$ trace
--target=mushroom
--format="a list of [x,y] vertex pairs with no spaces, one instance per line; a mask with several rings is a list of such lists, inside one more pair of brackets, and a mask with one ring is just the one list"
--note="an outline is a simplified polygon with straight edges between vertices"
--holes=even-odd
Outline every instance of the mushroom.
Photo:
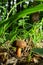
[[16,43],[16,53],[18,57],[21,57],[21,48],[25,48],[26,46],[26,42],[23,40],[17,40]]

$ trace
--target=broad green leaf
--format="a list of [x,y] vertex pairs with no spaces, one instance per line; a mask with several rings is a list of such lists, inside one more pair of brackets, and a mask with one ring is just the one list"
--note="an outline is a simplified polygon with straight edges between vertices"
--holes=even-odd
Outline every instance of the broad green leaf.
[[43,48],[33,48],[32,50],[33,52],[38,54],[42,56],[43,56]]
[[18,16],[17,20],[18,19],[27,15],[27,14],[31,14],[37,12],[43,11],[43,4],[40,4],[36,6],[35,7],[26,9],[22,11],[17,14],[18,15],[17,18]]
[[[31,8],[28,8],[20,12],[15,14],[16,15],[11,16],[9,20],[12,19],[10,20],[15,20],[12,22],[16,22],[18,19],[22,18],[28,14],[31,14],[37,12],[43,11],[43,4],[40,4],[36,6]],[[6,22],[6,20],[0,23],[1,24],[3,23]]]
[[43,0],[33,0],[36,1],[41,1],[42,3]]
[[12,22],[16,22],[18,19],[22,18],[27,15],[30,14],[37,12],[43,11],[43,4],[40,4],[32,8],[28,8],[18,13],[17,13],[13,16],[10,18],[14,17],[13,18],[14,21]]

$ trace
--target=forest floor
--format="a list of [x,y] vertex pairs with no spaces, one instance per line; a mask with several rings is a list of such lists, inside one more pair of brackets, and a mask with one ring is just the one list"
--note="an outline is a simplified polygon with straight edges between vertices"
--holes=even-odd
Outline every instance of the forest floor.
[[16,55],[14,48],[11,48],[7,49],[3,47],[0,47],[0,65],[43,65],[43,57],[42,57],[37,54],[33,54],[33,56],[30,61],[29,63],[27,59],[28,58],[30,51],[29,46],[28,48],[28,45],[26,49],[22,51],[22,57],[18,58]]

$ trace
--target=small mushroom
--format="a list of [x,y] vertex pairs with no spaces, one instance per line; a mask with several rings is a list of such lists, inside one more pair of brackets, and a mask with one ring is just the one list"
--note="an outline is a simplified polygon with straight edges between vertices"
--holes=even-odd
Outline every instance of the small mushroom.
[[25,48],[26,46],[26,42],[23,40],[17,40],[16,43],[16,53],[18,57],[21,57],[21,48]]

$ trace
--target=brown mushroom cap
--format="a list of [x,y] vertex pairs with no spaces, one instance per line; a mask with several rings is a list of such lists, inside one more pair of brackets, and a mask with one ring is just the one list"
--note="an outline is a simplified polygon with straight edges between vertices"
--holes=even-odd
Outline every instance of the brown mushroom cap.
[[26,47],[26,42],[23,40],[17,40],[16,42],[16,46],[22,48]]

